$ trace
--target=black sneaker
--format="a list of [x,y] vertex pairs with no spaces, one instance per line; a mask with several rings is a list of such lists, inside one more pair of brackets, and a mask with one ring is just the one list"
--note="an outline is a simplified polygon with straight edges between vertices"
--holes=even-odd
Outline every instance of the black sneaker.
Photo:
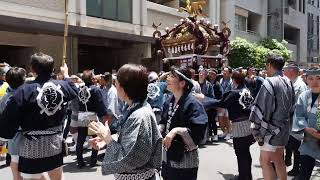
[[290,176],[298,176],[299,174],[299,170],[292,169],[292,170],[287,173],[289,177]]

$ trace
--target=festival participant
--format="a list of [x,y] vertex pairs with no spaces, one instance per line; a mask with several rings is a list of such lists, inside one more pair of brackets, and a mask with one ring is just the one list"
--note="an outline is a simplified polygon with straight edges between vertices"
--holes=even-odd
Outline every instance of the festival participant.
[[[208,70],[208,79],[211,84],[212,84],[214,92],[215,98],[215,99],[219,99],[218,100],[222,98],[222,93],[223,91],[219,81],[217,80],[217,76],[218,72],[216,69],[212,68]],[[218,141],[218,129],[216,121],[217,113],[217,109],[212,109],[212,114],[211,118],[210,116],[208,117],[209,125],[209,133],[210,135],[213,134],[212,141]]]
[[300,170],[297,180],[309,180],[312,174],[313,169],[315,165],[316,160],[320,160],[320,112],[319,114],[320,102],[319,96],[320,92],[320,68],[312,68],[306,71],[307,81],[310,89],[301,93],[297,101],[293,123],[292,131],[300,134],[304,137],[301,145],[299,149],[300,155]]
[[37,76],[35,80],[18,88],[9,101],[0,119],[0,137],[9,139],[13,138],[20,126],[23,137],[20,144],[19,157],[19,170],[23,178],[29,180],[40,179],[44,179],[43,173],[47,171],[51,180],[62,180],[62,167],[63,162],[62,145],[62,136],[63,122],[65,115],[67,102],[71,100],[77,96],[77,89],[74,84],[68,81],[64,81],[52,80],[50,76],[53,70],[54,64],[52,57],[42,53],[37,53],[31,56],[31,69]]
[[248,67],[247,69],[246,86],[250,91],[253,97],[255,98],[257,95],[263,83],[264,79],[259,76],[257,76],[257,74],[256,69],[252,67]]
[[[288,172],[289,177],[290,176],[295,176],[299,174],[299,165],[300,167],[299,158],[299,152],[298,150],[301,143],[301,138],[302,140],[301,134],[298,134],[291,131],[290,134],[288,143],[286,147],[285,160],[285,164],[288,166],[292,165],[291,164],[291,160],[292,152],[294,152],[294,162],[292,170]],[[284,69],[284,75],[290,79],[290,80],[293,84],[295,95],[296,102],[298,98],[301,93],[307,90],[307,86],[299,76],[299,68],[297,64],[293,62],[289,62],[283,69]],[[290,122],[290,125],[292,125],[292,122]],[[291,127],[290,130],[292,129]]]
[[101,122],[92,122],[89,126],[90,130],[96,133],[99,137],[89,140],[95,149],[100,149],[106,145],[107,145],[104,159],[102,163],[102,175],[115,174],[115,179],[128,179],[151,180],[156,180],[156,173],[161,166],[161,158],[162,140],[161,135],[158,129],[156,119],[151,107],[146,101],[147,97],[148,75],[145,67],[139,65],[127,64],[121,67],[118,72],[116,82],[116,86],[119,98],[127,103],[126,107],[118,128],[117,137],[112,137],[108,124],[103,125]]
[[[289,125],[294,109],[295,100],[293,86],[289,79],[282,76],[282,69],[285,63],[283,57],[276,55],[271,55],[267,57],[266,64],[267,73],[269,77],[265,80],[255,100],[250,117],[250,121],[252,122],[253,134],[260,147],[260,161],[262,168],[264,180],[272,180],[276,179],[275,174],[281,180],[287,180],[286,168],[283,157],[284,146],[287,144],[289,137]],[[274,163],[276,172],[275,173],[271,163],[272,162]]]
[[167,88],[172,94],[169,98],[164,106],[164,110],[160,124],[160,130],[164,137],[163,144],[165,149],[163,157],[162,176],[164,180],[174,179],[175,180],[197,180],[197,175],[199,163],[198,145],[203,137],[205,129],[205,124],[209,121],[203,107],[195,98],[192,94],[192,90],[193,84],[191,80],[191,72],[186,68],[182,68],[176,69],[172,69],[167,79]]
[[193,94],[197,94],[201,93],[201,89],[200,85],[195,79],[195,75],[196,71],[192,68],[189,68],[189,70],[191,73],[191,78],[190,78],[193,84],[192,92]]
[[120,108],[119,99],[117,93],[116,87],[112,84],[112,74],[108,72],[107,72],[102,75],[101,74],[100,85],[101,85],[100,88],[102,88],[103,95],[103,99],[104,98],[107,111],[107,116],[108,122],[110,126],[111,131],[117,132],[116,131],[116,125],[117,125],[120,114]]
[[159,81],[159,78],[156,72],[150,72],[148,76],[148,82],[149,80],[148,89],[148,102],[151,106],[156,116],[157,122],[158,123],[160,122],[161,116],[163,110],[163,106],[165,99],[163,98],[165,98],[164,94],[167,87],[167,86],[166,82]]
[[7,82],[6,81],[5,77],[8,70],[11,68],[9,64],[5,63],[0,63],[0,98],[4,96],[6,93],[9,86]]
[[[220,108],[219,110],[218,108],[218,119],[220,127],[223,132],[223,134],[219,135],[219,138],[224,138],[225,140],[229,140],[231,137],[231,133],[230,135],[231,127],[227,109]],[[227,67],[223,69],[223,77],[220,81],[220,85],[221,85],[223,92],[223,94],[231,90],[232,88],[232,79],[231,81],[232,69],[229,67]]]
[[[82,79],[85,84],[79,88],[78,101],[79,105],[77,130],[78,134],[76,146],[77,160],[77,167],[80,169],[86,166],[86,164],[83,158],[83,146],[87,136],[93,134],[88,134],[88,124],[92,121],[98,121],[101,117],[103,122],[108,122],[109,118],[107,113],[107,109],[105,103],[102,90],[94,84],[96,80],[95,80],[93,72],[90,70],[85,70],[82,74]],[[94,149],[92,149],[91,157],[90,162],[90,166],[92,167],[96,166],[97,161],[97,157],[98,151]]]
[[[199,73],[199,82],[201,89],[201,94],[208,97],[213,98],[215,97],[212,84],[206,79],[208,75],[208,71],[202,66],[200,66],[198,71]],[[215,119],[213,119],[214,114],[213,110],[206,110],[206,112],[208,116],[208,124],[206,124],[206,129],[205,134],[203,140],[199,143],[203,145],[204,144],[208,141],[211,141],[212,139],[212,127],[215,126],[211,124],[215,123]]]
[[[67,122],[64,129],[63,136],[64,142],[66,145],[67,146],[67,137],[70,131],[71,137],[72,135],[72,140],[74,143],[74,145],[69,147],[68,146],[68,151],[72,152],[76,152],[76,145],[78,134],[77,130],[78,112],[79,107],[78,102],[78,98],[74,98],[70,103],[69,101],[67,111],[67,116],[66,118]],[[71,75],[68,79],[72,81],[75,85],[78,89],[79,88],[81,83],[83,84],[81,78],[76,75]]]
[[[17,88],[23,84],[25,80],[26,75],[26,71],[23,68],[13,67],[6,73],[6,81],[9,85],[7,92],[1,99],[0,102],[0,112],[2,113],[5,108],[6,107],[9,100]],[[11,160],[10,167],[13,175],[13,179],[16,180],[22,180],[21,174],[18,170],[19,152],[19,147],[22,134],[19,132],[17,132],[13,139],[9,140],[8,143],[8,152],[11,156]]]
[[232,80],[233,90],[229,91],[224,94],[221,100],[217,100],[203,96],[196,96],[203,104],[206,109],[214,108],[219,107],[227,109],[229,113],[229,117],[232,123],[233,146],[237,157],[239,177],[238,175],[237,180],[252,180],[252,175],[251,170],[252,160],[250,152],[250,146],[255,142],[251,131],[249,118],[251,105],[253,104],[254,99],[251,94],[248,88],[245,87],[245,75],[235,69],[232,74]]
[[[9,86],[7,82],[6,81],[5,77],[7,72],[10,68],[10,65],[4,62],[5,63],[0,63],[0,99],[6,94]],[[0,155],[1,157],[3,153],[4,154],[7,150],[6,143],[0,140]],[[8,166],[10,165],[11,157],[7,152],[6,157],[6,165]]]

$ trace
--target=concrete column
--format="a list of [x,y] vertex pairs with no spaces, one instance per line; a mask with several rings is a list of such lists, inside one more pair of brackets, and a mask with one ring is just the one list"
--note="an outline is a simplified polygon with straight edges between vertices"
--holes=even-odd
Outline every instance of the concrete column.
[[211,0],[208,5],[209,7],[209,18],[213,25],[214,24],[219,24],[220,22],[220,0]]
[[86,7],[86,0],[81,0],[77,1],[80,2],[80,26],[85,27],[87,27],[87,22]]
[[77,23],[76,16],[76,0],[69,0],[68,4],[68,8],[69,16],[68,15],[69,25],[77,26],[76,25],[76,21]]
[[220,8],[221,10],[220,4],[220,0],[216,0],[216,19],[215,20],[216,24],[219,24],[220,22]]
[[141,20],[141,25],[146,26],[148,21],[146,20],[148,20],[147,17],[148,19],[147,14],[147,3],[146,1],[148,0],[141,0],[141,16],[140,14]]
[[133,0],[132,3],[132,24],[134,24],[135,25],[134,30],[134,31],[136,35],[140,35],[144,34],[142,32],[142,24],[141,26],[142,22],[141,23],[142,19],[142,10],[143,12],[142,5],[142,0]]
[[[222,0],[220,6],[221,10],[220,17],[220,22],[224,21],[225,22],[230,22],[226,25],[231,29],[231,38],[229,39],[234,39],[235,31],[235,0]],[[221,25],[220,23],[219,25]]]
[[268,11],[268,2],[266,1],[261,1],[262,3],[262,14],[261,19],[259,25],[258,31],[262,38],[263,38],[267,37],[267,33],[268,17],[267,15]]
[[141,4],[141,0],[132,0],[132,24],[140,25],[140,18]]

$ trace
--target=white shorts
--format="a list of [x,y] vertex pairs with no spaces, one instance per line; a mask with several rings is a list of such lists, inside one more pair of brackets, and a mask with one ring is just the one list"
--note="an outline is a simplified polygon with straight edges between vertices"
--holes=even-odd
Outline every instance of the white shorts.
[[26,179],[40,179],[43,175],[44,177],[44,173],[31,174],[21,173],[21,176]]
[[271,145],[268,143],[264,142],[263,146],[260,146],[260,150],[263,151],[272,152],[276,152],[276,150],[280,148],[284,148],[284,146],[275,146]]
[[[46,172],[34,174],[30,174],[24,173],[21,172],[21,176],[26,179],[41,179],[42,175],[44,177],[46,177],[46,173],[45,175]],[[57,168],[55,169],[62,168],[62,166]],[[64,179],[63,176],[62,179]]]
[[18,163],[19,161],[19,156],[17,155],[11,155],[11,161],[15,163]]

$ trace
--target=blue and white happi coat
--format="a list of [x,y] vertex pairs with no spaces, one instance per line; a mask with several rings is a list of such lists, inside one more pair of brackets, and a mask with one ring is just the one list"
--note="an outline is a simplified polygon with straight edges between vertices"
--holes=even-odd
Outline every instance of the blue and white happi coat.
[[299,149],[301,155],[307,155],[313,158],[320,160],[320,146],[319,139],[317,139],[306,133],[304,133],[304,128],[314,128],[320,131],[320,127],[318,126],[317,125],[317,115],[319,102],[319,98],[318,97],[312,106],[312,94],[311,90],[307,90],[300,95],[297,101],[293,121],[292,131],[297,133],[304,134],[303,142],[302,143]]

